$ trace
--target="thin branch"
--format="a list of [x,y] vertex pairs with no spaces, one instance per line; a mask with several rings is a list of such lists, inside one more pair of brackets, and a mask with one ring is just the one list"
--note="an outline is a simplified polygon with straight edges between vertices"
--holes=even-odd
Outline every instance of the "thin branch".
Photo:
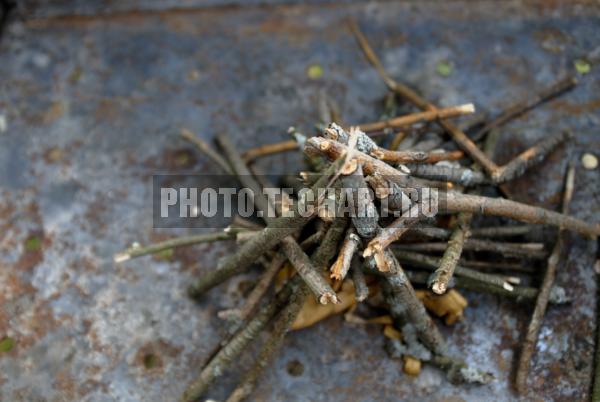
[[233,172],[231,168],[227,162],[207,143],[193,134],[189,129],[183,128],[180,133],[181,137],[189,141],[195,145],[199,150],[207,156],[218,165],[227,173],[232,174]]
[[264,229],[264,225],[262,225],[248,219],[242,217],[238,215],[235,215],[230,226],[231,227],[236,227],[245,228],[251,230],[260,230]]
[[327,304],[329,303],[338,304],[339,302],[335,292],[312,263],[310,259],[293,239],[285,238],[282,242],[282,249],[290,262],[315,296],[320,304]]
[[399,239],[414,224],[424,217],[422,209],[423,209],[423,204],[421,203],[416,204],[389,225],[381,230],[379,234],[369,242],[363,253],[363,257],[368,257],[380,253],[388,247],[393,242]]
[[[444,294],[453,275],[464,248],[466,239],[470,236],[470,228],[473,217],[473,213],[467,212],[462,212],[457,215],[456,225],[450,237],[439,266],[429,279],[428,284],[434,293],[439,294]],[[484,147],[484,152],[488,157],[492,157],[497,141],[497,135],[491,135],[487,137]],[[480,171],[479,166],[472,166],[475,173]],[[475,190],[477,194],[480,191]],[[475,241],[480,243],[482,241]]]
[[128,260],[134,258],[150,254],[155,254],[168,249],[175,248],[197,244],[204,243],[227,240],[234,240],[237,234],[243,231],[238,229],[230,228],[229,230],[213,233],[178,237],[147,246],[137,246],[131,247],[121,252],[115,254],[113,258],[115,263],[120,263]]
[[[456,276],[455,274],[449,283],[449,288],[457,288],[484,294],[491,294],[503,297],[507,297],[515,300],[521,303],[530,303],[535,300],[539,292],[537,288],[522,286],[516,286],[511,292],[500,286],[480,281],[471,278]],[[570,300],[566,295],[564,288],[557,286],[553,286],[550,293],[549,304],[562,305],[570,302]],[[406,273],[412,283],[423,285],[427,285],[429,277],[428,272],[415,271],[407,269]]]
[[339,242],[340,242],[344,235],[346,227],[348,223],[347,219],[343,217],[336,217],[330,226],[322,242],[311,258],[316,268],[320,271],[326,270],[331,260],[335,255],[337,251]]
[[474,104],[470,103],[457,106],[443,108],[410,114],[381,121],[362,124],[358,126],[362,131],[367,132],[380,131],[389,128],[401,128],[420,122],[426,122],[438,119],[455,117],[467,114],[471,114],[475,112]]
[[351,265],[351,274],[355,289],[355,297],[358,302],[361,302],[365,300],[369,297],[369,291],[361,265],[362,264],[357,253],[353,257]]
[[217,142],[225,154],[228,161],[232,168],[233,172],[241,184],[252,191],[254,203],[258,210],[263,213],[263,219],[268,223],[274,218],[274,205],[272,205],[266,195],[264,194],[263,189],[259,182],[255,180],[245,161],[243,160],[234,144],[231,141],[231,140],[227,134],[223,133],[216,138]]
[[366,177],[366,181],[372,189],[376,197],[381,200],[381,206],[382,210],[391,211],[398,211],[405,212],[410,206],[412,202],[408,195],[403,190],[401,186],[396,183],[388,181],[385,177],[377,173],[374,173]]
[[[331,302],[335,304],[339,302],[334,291],[312,264],[309,258],[292,236],[288,235],[282,241],[282,251],[311,290],[322,305]],[[226,154],[231,164],[234,171],[243,185],[251,190],[254,194],[254,202],[258,209],[263,211],[272,211],[272,206],[259,183],[253,179],[246,164],[242,159],[237,151],[229,139],[225,134],[218,138],[219,143]],[[273,222],[275,218],[271,218],[269,214],[263,214],[263,218],[268,223]]]
[[[544,259],[548,255],[544,248],[544,243],[518,243],[500,242],[488,240],[465,238],[468,228],[461,230],[466,233],[460,235],[464,243],[461,249],[472,251],[481,251],[498,253],[504,256],[537,259]],[[423,252],[443,252],[447,249],[448,243],[444,242],[427,242],[425,243],[405,243],[394,245],[395,249]],[[464,228],[466,223],[464,220],[461,224]],[[451,236],[450,242],[457,239]]]
[[[365,175],[370,175],[377,173],[386,178],[386,180],[396,183],[403,187],[415,188],[434,187],[440,187],[438,183],[434,183],[421,179],[413,178],[408,176],[409,170],[399,170],[384,162],[358,150],[354,150],[353,156],[361,166]],[[307,140],[305,151],[312,152],[316,152],[326,156],[330,160],[338,160],[342,155],[346,155],[348,151],[348,147],[340,142],[320,137],[312,137]]]
[[[513,291],[514,287],[507,282],[504,277],[501,276],[484,273],[457,265],[455,268],[456,275],[475,280],[479,282],[488,284],[503,288],[508,291]],[[409,251],[394,250],[394,255],[400,260],[412,264],[426,268],[430,270],[436,270],[440,265],[441,259]]]
[[411,163],[436,163],[440,161],[453,161],[458,160],[464,157],[463,151],[452,151],[448,152],[442,151],[432,151],[428,152],[412,151],[392,151],[380,147],[370,152],[372,156],[390,163],[404,163],[402,164]]
[[357,164],[356,168],[353,173],[342,177],[342,181],[345,199],[346,203],[350,203],[350,207],[353,211],[350,211],[352,222],[359,236],[363,238],[371,238],[377,233],[378,227],[379,214],[369,192],[367,193],[369,189],[366,182],[361,164]]
[[504,110],[495,118],[491,120],[475,132],[471,137],[473,141],[479,141],[491,130],[501,126],[509,121],[522,115],[541,104],[558,96],[574,88],[578,81],[575,76],[570,76],[553,83],[551,86],[540,91],[533,96],[523,100],[518,101]]
[[[550,293],[553,284],[563,248],[562,230],[560,228],[557,235],[557,240],[548,261],[546,272],[543,279],[528,329],[523,343],[516,374],[515,386],[519,393],[523,393],[526,388],[527,378],[532,358],[545,312],[549,301]],[[574,183],[575,171],[574,166],[570,166],[567,171],[565,183],[565,188],[563,197],[562,212],[567,214],[574,189]]]
[[288,140],[264,145],[249,149],[242,154],[242,159],[247,163],[251,162],[258,158],[275,154],[280,153],[296,150],[300,147],[299,143],[295,140]]
[[[504,181],[510,180],[521,174],[529,167],[543,158],[549,151],[548,147],[535,147],[526,151],[510,162],[506,165],[501,167],[495,163],[461,130],[455,125],[444,119],[436,120],[451,136],[461,149],[462,149],[488,173],[496,183],[500,183]],[[352,20],[350,27],[367,59],[375,68],[388,87],[402,97],[421,109],[427,111],[432,111],[439,110],[435,105],[429,102],[414,91],[406,86],[392,79],[387,73],[363,34],[356,23]],[[534,156],[528,157],[529,153]]]
[[338,281],[344,280],[350,268],[354,253],[355,253],[360,243],[360,239],[356,234],[354,228],[349,228],[345,238],[341,246],[336,260],[330,269],[331,273],[330,277]]
[[385,256],[389,261],[389,270],[382,273],[389,288],[390,292],[388,299],[391,303],[391,315],[398,321],[398,328],[406,335],[408,332],[405,327],[407,323],[413,326],[420,341],[434,354],[446,354],[447,350],[445,342],[441,334],[429,315],[427,313],[421,301],[417,298],[413,288],[396,257],[392,254],[386,251]]
[[240,383],[230,395],[225,402],[240,402],[250,396],[254,390],[258,380],[283,344],[284,339],[302,308],[307,294],[306,286],[302,286],[299,291],[291,295],[289,302],[283,309],[275,320],[273,330],[268,338],[265,342],[251,369],[245,374]]
[[535,226],[529,225],[517,225],[513,226],[497,226],[491,227],[471,228],[471,236],[474,237],[497,238],[506,237],[522,236],[531,233]]
[[478,185],[491,184],[492,182],[484,173],[464,167],[458,167],[442,165],[410,164],[406,166],[410,171],[410,175],[431,180],[445,181],[468,187]]
[[245,327],[238,331],[228,343],[222,347],[203,369],[200,374],[187,388],[182,397],[182,402],[194,402],[205,393],[209,386],[213,383],[215,379],[223,375],[225,371],[257,336],[266,326],[276,312],[285,306],[292,294],[296,293],[300,284],[299,277],[295,277],[290,280],[276,295],[270,303],[263,307]]
[[515,157],[508,163],[497,170],[492,177],[497,184],[512,180],[520,176],[529,168],[539,163],[552,151],[563,142],[574,137],[570,131],[564,131],[553,135],[546,137],[536,144]]
[[525,265],[521,263],[500,262],[480,261],[467,260],[461,259],[458,263],[463,266],[468,268],[472,268],[480,270],[495,271],[509,271],[520,272],[530,274],[536,273],[536,268],[529,264]]
[[397,151],[401,144],[407,136],[407,131],[398,131],[395,135],[389,147],[392,150]]
[[348,131],[344,130],[343,128],[335,123],[331,123],[323,132],[324,137],[340,143],[344,145],[350,145],[351,133],[355,135],[354,141],[356,142],[356,148],[361,152],[369,154],[374,150],[378,149],[377,143],[363,132],[355,127],[352,128]]
[[[308,192],[294,205],[296,209],[291,217],[279,217],[270,222],[268,227],[259,232],[249,240],[242,245],[236,253],[219,262],[217,269],[210,271],[188,288],[189,297],[197,298],[210,289],[246,269],[263,254],[273,248],[285,238],[300,229],[314,217],[316,209],[308,207]],[[326,188],[329,178],[336,173],[343,161],[339,160],[331,164],[311,189],[311,194],[316,194],[318,189]],[[303,210],[312,213],[299,213]]]
[[452,233],[445,249],[443,257],[438,267],[429,279],[430,286],[433,292],[437,294],[444,294],[448,286],[448,282],[452,277],[458,262],[461,256],[465,240],[469,234],[469,226],[473,215],[469,213],[462,213],[458,215],[456,227]]
[[278,253],[269,263],[267,269],[262,274],[260,278],[246,299],[243,307],[227,310],[219,314],[219,318],[235,319],[238,325],[234,325],[237,329],[244,322],[245,322],[254,311],[267,291],[269,287],[287,259],[286,257]]
[[[470,228],[470,238],[488,238],[492,239],[496,238],[515,237],[526,235],[532,232],[534,225],[514,225],[512,226],[498,226],[475,228]],[[452,232],[451,230],[435,227],[412,227],[410,230],[411,233],[429,238],[444,240],[449,239]]]
[[[408,87],[394,80],[385,70],[381,62],[371,47],[366,38],[359,28],[355,21],[350,21],[350,28],[357,40],[362,51],[369,62],[377,71],[388,87],[402,97],[412,103],[419,108],[426,111],[434,111],[438,109],[435,105],[431,104],[417,93]],[[452,137],[459,146],[476,161],[492,176],[498,170],[498,166],[484,154],[470,138],[455,125],[443,119],[437,121]]]
[[485,215],[501,216],[529,223],[551,225],[574,231],[586,236],[594,238],[600,234],[600,225],[586,222],[570,216],[541,208],[505,199],[463,194],[451,191],[448,191],[444,200],[439,205],[447,212],[470,212]]

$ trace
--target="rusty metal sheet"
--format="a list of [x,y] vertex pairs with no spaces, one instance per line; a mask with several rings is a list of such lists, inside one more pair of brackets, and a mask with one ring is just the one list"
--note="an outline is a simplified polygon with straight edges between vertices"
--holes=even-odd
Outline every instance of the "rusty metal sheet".
[[[235,305],[246,276],[214,290],[200,305],[185,298],[185,287],[193,278],[211,269],[218,257],[231,252],[234,244],[204,245],[175,252],[172,262],[146,257],[115,266],[111,256],[136,240],[143,244],[186,232],[152,229],[151,180],[153,173],[219,172],[176,135],[183,126],[208,139],[225,130],[233,135],[241,148],[282,139],[291,124],[309,132],[318,117],[316,106],[321,90],[337,100],[347,123],[369,121],[378,116],[385,87],[364,60],[344,25],[346,16],[356,16],[391,74],[411,84],[442,106],[470,102],[493,115],[499,108],[573,70],[573,60],[598,54],[600,10],[593,4],[453,1],[217,7],[159,10],[142,1],[136,12],[77,15],[67,7],[59,13],[25,12],[9,21],[0,44],[0,336],[16,340],[13,349],[0,354],[0,401],[176,401],[225,330],[215,312]],[[284,350],[261,383],[253,399],[269,401],[516,400],[509,385],[514,357],[532,307],[469,292],[465,321],[443,330],[453,351],[498,377],[489,387],[452,387],[438,370],[427,366],[417,379],[403,375],[400,363],[385,356],[380,328],[347,324],[339,316],[290,335]],[[595,325],[595,242],[569,234],[569,251],[556,279],[574,300],[571,305],[549,308],[533,363],[528,399],[581,400],[589,396]],[[517,199],[556,209],[566,162],[579,159],[584,151],[599,153],[599,67],[594,64],[575,91],[510,123],[505,129],[496,159],[501,163],[551,131],[568,128],[576,132],[577,138],[513,185]],[[572,211],[578,218],[599,221],[599,170],[584,170],[579,163]],[[301,158],[287,153],[262,162],[274,173],[290,172]],[[232,373],[208,395],[221,400],[236,380]],[[436,64],[444,60],[452,62],[455,70],[448,78],[436,74]],[[306,75],[309,64],[322,65],[323,77],[313,80]]]

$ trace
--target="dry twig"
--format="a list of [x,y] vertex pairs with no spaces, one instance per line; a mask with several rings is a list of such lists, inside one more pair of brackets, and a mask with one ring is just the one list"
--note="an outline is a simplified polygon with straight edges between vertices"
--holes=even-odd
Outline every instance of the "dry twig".
[[[548,261],[546,272],[543,279],[529,326],[528,327],[519,359],[515,383],[516,388],[519,393],[523,393],[526,388],[526,383],[529,369],[545,311],[549,301],[550,293],[555,277],[561,254],[563,247],[562,230],[559,229],[556,242]],[[569,166],[566,176],[565,186],[562,204],[562,213],[568,213],[569,205],[573,195],[575,171],[574,166]]]
[[475,108],[473,104],[469,103],[458,106],[443,108],[416,113],[393,118],[387,120],[362,124],[358,126],[362,131],[367,132],[379,131],[388,128],[402,128],[420,122],[425,122],[439,119],[456,117],[467,114],[471,114],[475,112]]
[[280,153],[296,150],[300,147],[299,143],[295,140],[287,140],[281,142],[273,143],[260,146],[248,150],[242,154],[242,159],[247,163],[251,162],[258,158],[275,154]]
[[190,130],[183,128],[180,133],[181,137],[189,141],[195,145],[200,151],[206,155],[213,161],[219,165],[226,173],[232,174],[232,170],[228,163],[208,144],[204,141],[198,137],[193,134]]

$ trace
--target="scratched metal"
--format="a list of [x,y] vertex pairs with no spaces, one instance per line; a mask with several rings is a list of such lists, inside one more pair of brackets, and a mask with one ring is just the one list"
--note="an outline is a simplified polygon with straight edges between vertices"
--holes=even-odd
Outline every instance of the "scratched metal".
[[[11,19],[0,42],[0,248],[0,337],[12,337],[16,343],[12,351],[0,353],[0,401],[176,401],[225,330],[216,311],[236,305],[243,277],[215,290],[199,305],[187,300],[184,287],[195,277],[212,269],[217,258],[233,251],[234,244],[204,245],[176,252],[171,262],[147,257],[115,265],[111,256],[136,240],[144,244],[186,232],[182,230],[152,230],[151,177],[154,173],[219,172],[217,168],[176,136],[184,126],[208,139],[224,131],[231,133],[241,148],[283,139],[290,124],[309,132],[319,116],[315,106],[323,90],[336,100],[347,124],[376,119],[385,87],[364,60],[344,24],[345,17],[356,16],[391,74],[409,83],[442,106],[474,101],[479,109],[490,113],[572,71],[574,58],[598,58],[600,11],[595,5],[494,2],[416,2],[352,4],[216,7],[163,11],[140,0],[131,11],[74,17],[64,1],[56,14],[37,8]],[[509,383],[515,356],[531,307],[490,296],[467,293],[470,304],[464,321],[443,330],[454,353],[463,355],[469,363],[493,372],[498,380],[484,387],[450,386],[439,370],[427,366],[416,379],[402,374],[401,363],[385,356],[380,327],[350,325],[338,317],[290,335],[284,350],[264,377],[252,400],[277,401],[516,400]],[[578,167],[572,213],[582,219],[600,221],[598,170],[583,170],[579,161],[584,150],[599,153],[600,66],[594,65],[575,91],[507,125],[496,158],[501,162],[553,131],[570,127],[578,137],[513,185],[516,199],[557,209],[565,164],[574,159]],[[569,234],[567,256],[559,271],[558,281],[574,300],[573,305],[549,308],[532,366],[531,383],[526,399],[581,400],[589,397],[595,321],[595,242]],[[265,160],[263,168],[284,174],[298,165],[299,156],[288,154]],[[236,370],[207,395],[221,400],[235,383]],[[444,59],[455,65],[447,79],[436,74],[436,65]],[[314,63],[324,67],[321,79],[307,78],[307,67]],[[296,377],[287,371],[288,364],[297,359],[305,369]]]

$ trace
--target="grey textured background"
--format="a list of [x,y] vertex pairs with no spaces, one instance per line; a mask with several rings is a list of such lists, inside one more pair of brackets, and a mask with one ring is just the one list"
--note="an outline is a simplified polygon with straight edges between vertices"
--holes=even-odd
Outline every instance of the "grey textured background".
[[[147,243],[189,231],[152,229],[151,178],[155,173],[220,172],[177,136],[178,130],[185,126],[208,140],[224,130],[234,136],[241,149],[286,138],[285,129],[292,124],[308,131],[317,119],[318,91],[325,91],[338,102],[348,124],[376,119],[385,88],[359,52],[343,21],[348,16],[356,17],[392,75],[408,83],[442,106],[474,101],[478,109],[490,113],[572,71],[574,59],[600,53],[600,11],[595,3],[497,2],[312,2],[308,5],[254,1],[249,4],[216,1],[138,2],[25,1],[10,19],[0,43],[0,113],[8,123],[0,138],[0,335],[16,339],[15,349],[0,355],[0,401],[175,401],[225,330],[215,312],[236,305],[238,279],[214,291],[199,305],[185,298],[185,287],[195,276],[212,269],[217,258],[234,250],[234,244],[204,245],[176,252],[172,262],[145,257],[115,266],[111,256],[135,241]],[[380,328],[347,324],[340,316],[290,335],[285,348],[263,380],[253,400],[275,401],[514,400],[508,384],[517,348],[531,308],[489,296],[467,293],[470,304],[464,321],[444,331],[454,352],[464,354],[468,362],[492,371],[499,380],[485,387],[452,387],[437,369],[426,367],[417,379],[403,375],[400,364],[385,356]],[[579,400],[588,398],[595,328],[595,242],[568,234],[569,251],[557,279],[575,301],[571,306],[549,308],[534,361],[529,399]],[[556,209],[566,164],[586,151],[599,152],[600,67],[594,65],[575,91],[507,125],[495,160],[503,162],[552,131],[570,127],[577,138],[513,185],[517,199]],[[572,212],[580,218],[599,221],[599,173],[578,168]],[[264,168],[276,173],[289,172],[300,158],[286,153],[263,162]],[[235,371],[208,395],[220,399],[235,383]],[[450,60],[456,65],[450,78],[441,78],[434,70],[440,60]],[[314,62],[324,67],[323,78],[309,80],[305,69]],[[294,378],[285,369],[295,358],[304,365],[304,373]],[[23,244],[33,235],[43,239],[40,251],[26,251]],[[158,356],[156,368],[145,369],[142,358],[150,352]]]

